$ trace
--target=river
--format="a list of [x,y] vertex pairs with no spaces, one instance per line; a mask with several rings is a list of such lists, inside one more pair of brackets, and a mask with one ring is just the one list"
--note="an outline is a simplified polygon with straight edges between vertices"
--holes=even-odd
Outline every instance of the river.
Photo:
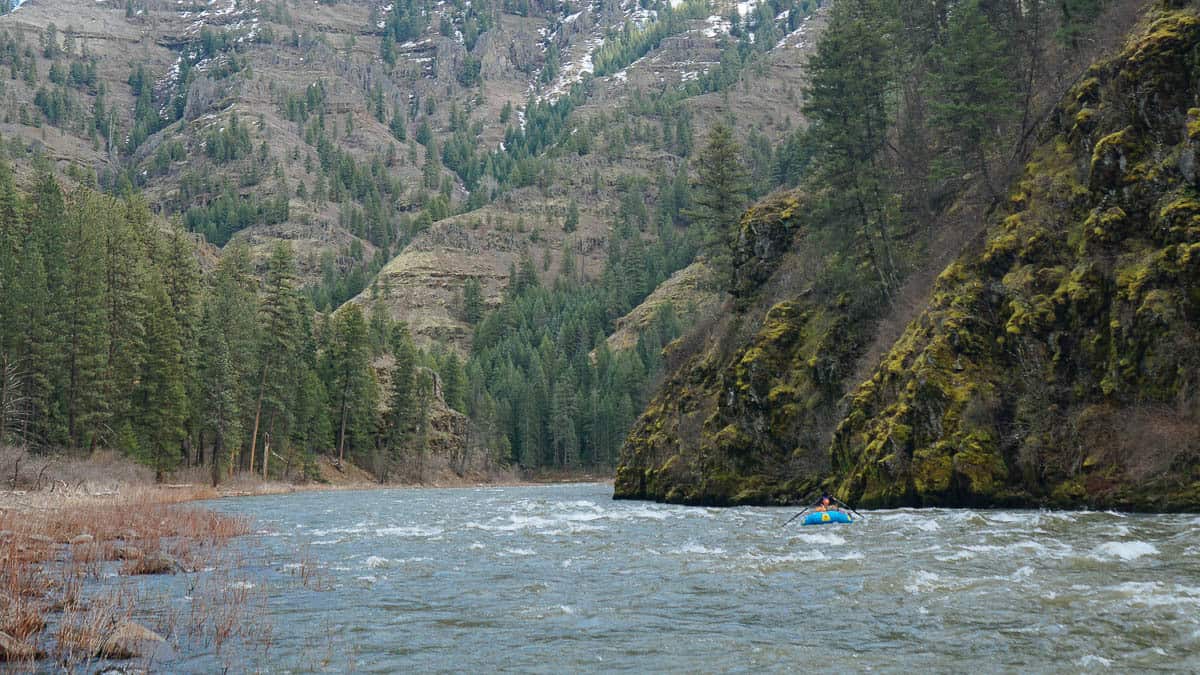
[[[969,669],[1080,672],[1103,668],[1200,670],[1200,516],[1067,512],[939,510],[874,511],[853,525],[781,527],[795,509],[713,509],[612,501],[608,485],[551,486],[322,492],[211,501],[212,508],[252,516],[260,533],[241,542],[237,570],[215,581],[260,595],[256,627],[270,639],[238,656],[240,669],[286,672],[420,672],[505,670],[526,672],[619,671],[686,672],[852,670],[964,672]],[[229,666],[230,649],[216,657],[210,644],[175,651],[157,670],[207,673]],[[170,602],[187,604],[197,574],[155,579]]]

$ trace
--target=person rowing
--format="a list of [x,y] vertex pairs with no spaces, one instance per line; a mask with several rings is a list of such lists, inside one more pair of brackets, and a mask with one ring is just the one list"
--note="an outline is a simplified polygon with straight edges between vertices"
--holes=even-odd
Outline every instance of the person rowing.
[[840,511],[842,510],[835,504],[831,502],[831,498],[827,493],[822,495],[821,499],[818,502],[813,508],[814,511],[822,512],[835,511]]
[[[787,520],[784,525],[788,524],[807,513],[813,518],[812,512],[824,514],[817,520],[807,521],[803,524],[817,524],[831,522],[852,522],[849,514],[853,513],[856,517],[862,518],[860,513],[824,491],[818,501]],[[833,517],[834,512],[841,515]]]

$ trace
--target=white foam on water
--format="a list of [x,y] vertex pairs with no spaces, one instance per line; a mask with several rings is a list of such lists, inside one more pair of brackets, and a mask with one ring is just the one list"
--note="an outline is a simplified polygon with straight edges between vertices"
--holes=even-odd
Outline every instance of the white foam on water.
[[983,553],[1001,550],[1005,547],[994,545],[980,544],[978,545],[967,545],[962,548],[966,550],[977,553]]
[[1144,556],[1158,554],[1158,549],[1150,543],[1141,541],[1133,541],[1125,542],[1111,541],[1100,545],[1093,550],[1093,557],[1100,560],[1116,558],[1127,561],[1135,560]]
[[536,552],[530,549],[520,548],[508,548],[503,551],[503,554],[517,556],[531,556],[536,555]]
[[1076,661],[1076,665],[1083,667],[1109,667],[1113,664],[1111,660],[1097,655],[1089,654],[1082,657]]
[[231,583],[228,587],[232,589],[244,590],[248,590],[252,589],[256,587],[253,583],[245,581],[238,581]]
[[698,555],[722,555],[727,552],[723,549],[718,547],[714,548],[708,548],[690,541],[689,543],[678,549],[672,550],[671,553],[679,554]]
[[1127,526],[1119,524],[1113,527],[1111,533],[1115,536],[1127,536],[1130,534],[1130,530]]
[[939,524],[934,520],[930,519],[914,520],[914,524],[917,529],[927,532],[937,531],[941,529]]
[[851,552],[839,558],[839,560],[847,561],[854,560],[859,560],[864,559],[865,555],[860,552],[856,551],[851,551]]
[[1017,523],[1024,523],[1032,521],[1036,522],[1039,514],[1023,514],[1003,512],[989,513],[985,518],[989,521],[995,523],[1002,523],[1006,524]]
[[384,557],[372,555],[365,560],[365,565],[369,568],[379,568],[388,566],[390,561]]
[[975,558],[976,554],[969,551],[959,551],[950,555],[935,556],[935,559],[941,562],[949,562],[967,560]]
[[934,590],[942,579],[939,575],[935,573],[922,570],[918,570],[913,579],[912,583],[903,586],[907,592],[914,595],[924,592],[928,592]]
[[486,548],[486,545],[480,542],[476,541],[471,544],[468,548],[471,550],[481,550]]
[[1034,574],[1034,569],[1029,566],[1022,566],[1015,571],[1010,577],[1013,581],[1019,581],[1028,578]]
[[434,527],[417,527],[391,527],[379,528],[375,530],[376,536],[421,537],[433,537],[443,534],[444,530]]
[[807,543],[831,545],[840,545],[845,544],[845,539],[836,534],[830,533],[809,533],[801,532],[796,535],[795,538]]
[[320,529],[311,531],[311,535],[319,537],[324,537],[335,534],[359,534],[367,531],[367,527],[361,524],[352,527],[344,528],[338,528]]

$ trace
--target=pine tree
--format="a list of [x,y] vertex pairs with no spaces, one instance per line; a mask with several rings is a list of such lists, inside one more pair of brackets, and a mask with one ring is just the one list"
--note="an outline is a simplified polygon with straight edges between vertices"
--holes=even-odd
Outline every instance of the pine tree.
[[898,278],[893,256],[891,198],[888,187],[892,182],[884,158],[891,112],[890,95],[893,84],[893,49],[887,38],[895,33],[886,14],[874,0],[844,0],[833,5],[829,26],[808,63],[810,77],[804,110],[812,125],[816,170],[810,176],[816,192],[823,195],[821,219],[840,242],[843,252],[852,257],[863,256],[869,268],[878,276],[880,292],[889,295]]
[[295,265],[291,247],[281,242],[274,249],[268,263],[265,294],[263,299],[259,351],[259,375],[258,394],[251,434],[249,469],[253,473],[264,411],[270,419],[266,427],[268,431],[273,427],[274,415],[286,415],[285,405],[290,383],[286,376],[296,349],[296,325],[298,320],[297,299],[294,287]]
[[980,6],[980,0],[963,0],[951,14],[943,41],[934,49],[932,57],[935,67],[932,80],[934,92],[929,123],[937,136],[945,140],[949,156],[936,164],[935,170],[943,177],[957,177],[964,171],[978,171],[983,177],[985,186],[994,197],[998,196],[989,174],[989,153],[999,140],[999,133],[1018,115],[1017,84],[1014,78],[1015,66],[1009,47],[992,25]]
[[184,382],[185,376],[180,333],[169,298],[161,279],[152,278],[147,291],[148,304],[146,313],[145,358],[136,396],[138,404],[138,434],[141,438],[143,457],[154,467],[157,480],[161,481],[167,472],[175,468],[180,460],[180,444],[186,434],[184,427],[188,404]]
[[579,218],[580,216],[577,201],[572,197],[568,205],[563,227],[564,231],[570,233],[576,231],[579,224]]
[[373,427],[375,386],[370,367],[367,325],[359,305],[349,304],[334,317],[331,353],[333,411],[337,424],[337,446],[339,463],[344,461],[346,449],[364,450],[368,447],[366,442]]
[[727,284],[732,275],[732,249],[735,242],[737,224],[745,205],[748,191],[747,172],[740,159],[741,151],[733,136],[732,130],[723,123],[718,123],[710,130],[705,146],[696,160],[697,179],[692,195],[694,207],[688,214],[700,230],[705,252],[718,279]]
[[466,394],[468,386],[464,369],[461,360],[455,351],[451,350],[442,362],[439,372],[442,383],[443,398],[448,406],[460,412],[466,412]]
[[409,439],[416,414],[416,350],[406,324],[401,322],[393,326],[391,341],[391,351],[394,358],[394,365],[391,372],[391,388],[387,413],[388,443],[394,454],[403,448]]
[[103,432],[109,428],[106,374],[108,326],[104,285],[105,272],[102,257],[96,254],[104,245],[100,223],[104,206],[98,197],[81,192],[75,196],[66,212],[63,253],[67,262],[64,267],[64,302],[63,306],[61,367],[56,385],[66,414],[66,441],[71,448],[95,449],[100,443]]
[[479,322],[483,315],[484,307],[484,303],[481,283],[477,277],[471,277],[465,282],[462,293],[463,315],[466,322],[473,326]]

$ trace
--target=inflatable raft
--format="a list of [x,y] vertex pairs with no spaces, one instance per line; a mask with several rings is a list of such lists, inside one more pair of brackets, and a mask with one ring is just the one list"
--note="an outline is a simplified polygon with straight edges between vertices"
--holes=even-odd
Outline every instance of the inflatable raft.
[[804,519],[802,524],[805,526],[814,525],[823,525],[837,523],[852,523],[853,521],[847,513],[840,511],[827,511],[825,512],[815,512],[807,514]]

